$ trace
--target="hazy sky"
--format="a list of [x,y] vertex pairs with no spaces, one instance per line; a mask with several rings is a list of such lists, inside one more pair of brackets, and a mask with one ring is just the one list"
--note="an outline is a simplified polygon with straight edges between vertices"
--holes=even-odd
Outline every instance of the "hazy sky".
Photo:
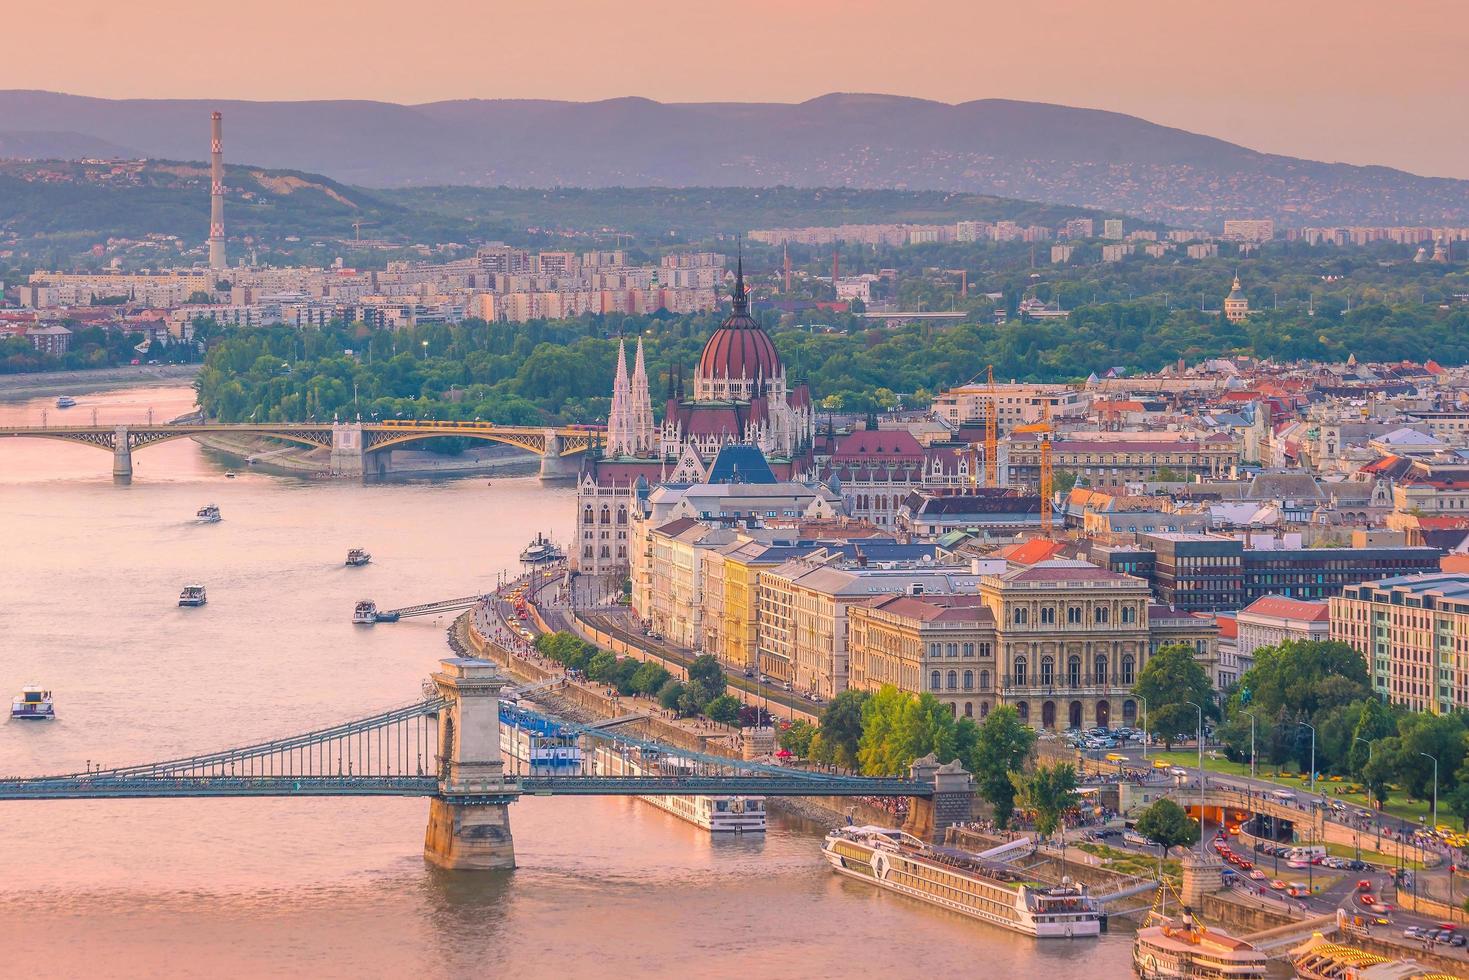
[[664,101],[799,101],[832,91],[882,92],[956,102],[998,96],[1111,109],[1271,151],[1326,160],[1393,165],[1424,174],[1469,177],[1469,0],[823,0],[350,0],[246,0],[225,4],[196,0],[55,0],[17,5],[6,13],[0,88],[44,89],[108,97],[365,98],[409,103],[456,98],[536,97],[587,100],[636,94]]

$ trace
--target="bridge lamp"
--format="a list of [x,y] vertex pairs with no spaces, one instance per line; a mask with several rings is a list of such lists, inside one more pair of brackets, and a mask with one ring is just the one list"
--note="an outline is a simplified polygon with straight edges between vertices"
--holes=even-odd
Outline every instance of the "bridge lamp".
[[1198,703],[1186,700],[1185,704],[1195,707],[1198,713],[1197,745],[1198,749],[1199,795],[1200,855],[1204,854],[1204,835],[1203,831],[1204,821],[1204,784],[1202,706]]

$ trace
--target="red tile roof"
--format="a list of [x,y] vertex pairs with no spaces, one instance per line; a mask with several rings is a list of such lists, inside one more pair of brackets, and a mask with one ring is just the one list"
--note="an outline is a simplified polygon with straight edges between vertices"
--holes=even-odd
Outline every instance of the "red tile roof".
[[1311,601],[1295,599],[1279,596],[1263,596],[1246,607],[1242,612],[1283,618],[1303,620],[1311,622],[1329,622],[1329,604],[1324,601]]

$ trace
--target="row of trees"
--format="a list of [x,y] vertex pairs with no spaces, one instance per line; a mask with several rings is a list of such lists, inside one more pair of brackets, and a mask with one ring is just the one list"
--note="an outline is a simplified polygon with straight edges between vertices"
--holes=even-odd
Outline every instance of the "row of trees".
[[535,648],[547,658],[585,675],[588,679],[615,687],[622,696],[640,695],[656,699],[662,707],[687,715],[703,715],[717,722],[734,723],[740,719],[741,705],[737,699],[726,693],[725,674],[712,656],[701,656],[690,665],[687,682],[675,678],[665,667],[655,662],[619,657],[566,631],[537,636]]

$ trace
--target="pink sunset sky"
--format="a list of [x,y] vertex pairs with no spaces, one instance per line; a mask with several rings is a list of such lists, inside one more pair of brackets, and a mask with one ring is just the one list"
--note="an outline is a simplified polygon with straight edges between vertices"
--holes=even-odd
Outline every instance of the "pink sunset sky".
[[664,101],[800,101],[832,91],[890,93],[954,102],[999,97],[1115,110],[1268,151],[1333,161],[1385,164],[1424,174],[1469,178],[1469,3],[1464,0],[1112,0],[720,0],[424,0],[420,2],[261,0],[119,3],[114,0],[58,0],[17,5],[7,13],[0,88],[42,89],[114,98],[371,99],[408,103],[470,97],[592,100],[635,94]]

